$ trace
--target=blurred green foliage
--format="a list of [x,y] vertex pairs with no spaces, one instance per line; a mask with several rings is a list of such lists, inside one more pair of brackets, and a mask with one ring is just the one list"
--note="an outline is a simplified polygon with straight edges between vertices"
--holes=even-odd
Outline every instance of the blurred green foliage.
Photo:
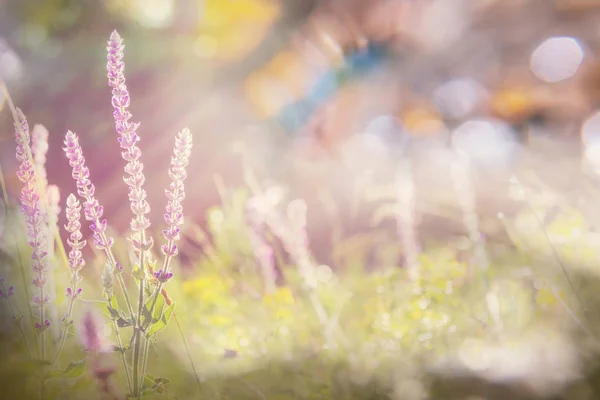
[[[536,222],[522,223],[532,215],[527,209],[511,221],[516,247],[499,251],[492,241],[488,247],[493,266],[487,271],[477,270],[460,256],[460,251],[445,243],[427,248],[420,256],[421,274],[419,281],[411,282],[404,270],[380,254],[375,259],[388,260],[368,273],[362,268],[343,268],[334,271],[326,265],[317,266],[319,285],[313,294],[330,318],[324,323],[317,318],[311,293],[304,288],[294,266],[282,258],[286,284],[267,296],[262,294],[262,286],[248,239],[243,210],[250,192],[244,188],[223,193],[223,204],[208,211],[210,241],[205,243],[204,256],[194,261],[193,272],[179,275],[168,287],[170,299],[178,304],[176,322],[160,333],[151,353],[148,379],[154,388],[151,397],[159,394],[187,398],[199,395],[189,364],[191,358],[201,377],[203,398],[237,399],[248,398],[332,398],[336,399],[407,398],[394,394],[400,381],[416,393],[428,389],[427,371],[435,361],[454,354],[467,343],[509,343],[539,328],[561,331],[569,322],[569,312],[582,316],[573,292],[557,272],[542,276],[531,271],[548,261],[547,257],[532,261],[532,256],[542,254],[541,246],[550,246],[544,232],[551,237],[579,231],[581,236],[587,234],[584,220],[576,214],[558,214],[539,235],[531,234]],[[11,378],[6,390],[26,396],[19,388],[32,387],[18,383],[32,379],[22,359],[22,348],[9,346],[4,349],[7,370],[1,376]],[[61,399],[95,390],[88,373],[51,387]],[[100,298],[98,281],[92,277],[100,272],[92,260],[84,282],[86,302]],[[567,245],[558,244],[557,253],[568,261],[586,260],[586,253],[576,253]],[[385,252],[398,245],[395,235],[381,235],[383,242],[374,252]],[[77,340],[72,340],[64,358],[82,359]],[[350,261],[364,250],[349,246],[344,257]],[[528,246],[538,245],[533,252],[516,239],[528,238]],[[22,261],[27,259],[27,246],[19,246]],[[10,276],[16,283],[21,280],[18,269]],[[21,308],[27,305],[22,290],[19,294]],[[374,227],[370,235],[377,235],[380,228]],[[115,254],[127,255],[117,248]]]

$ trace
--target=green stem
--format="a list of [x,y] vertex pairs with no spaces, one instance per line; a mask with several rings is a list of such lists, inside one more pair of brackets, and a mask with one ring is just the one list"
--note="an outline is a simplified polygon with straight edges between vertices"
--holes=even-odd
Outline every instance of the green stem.
[[[70,295],[68,309],[65,318],[64,326],[59,345],[55,354],[54,358],[50,367],[49,372],[53,371],[59,359],[64,347],[68,333],[69,328],[71,324],[69,320],[72,314],[73,309],[74,305],[74,298]],[[74,294],[77,290],[77,285],[74,285]]]
[[[118,282],[124,297],[130,314],[130,318],[134,319],[133,318],[135,314],[134,313],[133,307],[128,294],[125,283],[119,271],[117,271],[117,263],[115,257],[109,249],[105,249],[105,254],[107,258],[113,267],[117,277]],[[101,238],[104,243],[107,243],[107,238],[104,232],[101,234]]]
[[[153,315],[153,312],[158,298],[164,285],[164,282],[158,282],[154,293],[153,294],[153,300],[151,306],[149,310],[149,316]],[[143,376],[145,376],[147,368],[147,358],[149,351],[149,338],[147,338],[144,349],[142,359],[142,383],[143,381]],[[170,265],[172,257],[166,254],[163,264],[162,270],[166,273],[170,271]],[[151,319],[145,322],[144,330],[146,329],[152,321]],[[170,240],[167,245],[170,249],[175,242]]]
[[150,344],[150,338],[145,338],[143,351],[142,354],[142,360],[141,365],[142,367],[140,379],[141,380],[140,387],[143,387],[144,377],[146,376],[147,366],[148,357]]
[[134,313],[132,304],[129,298],[129,295],[126,289],[126,286],[124,281],[120,273],[117,272],[117,282],[118,282],[124,297],[130,314],[130,318],[133,318],[135,314]]
[[[149,352],[150,338],[146,338],[142,355],[141,363],[142,367],[142,372],[141,376],[142,384],[145,374],[146,376],[147,364],[147,359]],[[157,301],[158,295],[160,294],[163,284],[159,282],[155,291],[153,295],[153,301],[149,311],[149,315],[152,315],[154,309]],[[144,329],[146,329],[152,321],[148,320],[144,325]]]
[[41,349],[40,356],[41,360],[45,360],[46,356],[46,337],[45,335],[46,329],[44,329],[45,312],[44,299],[44,288],[43,285],[40,289],[39,293],[41,301],[40,308],[40,317],[39,322],[42,329],[40,335]]
[[[138,313],[137,318],[137,322],[135,327],[134,338],[133,369],[133,386],[134,384],[133,393],[134,397],[139,396],[141,387],[140,386],[140,381],[139,372],[141,361],[140,356],[142,336],[142,321],[144,302],[144,284],[145,280],[142,275],[139,279]],[[140,252],[140,267],[142,271],[145,275],[145,250],[141,249]],[[143,231],[140,236],[142,243],[146,243]]]
[[[40,308],[40,327],[41,325],[40,340],[41,344],[40,359],[45,362],[46,356],[46,330],[44,324],[45,315],[44,298],[44,289],[41,285],[39,293],[41,301]],[[43,400],[45,397],[45,376],[44,367],[40,367],[41,381],[41,399]]]
[[[16,308],[10,299],[4,283],[0,281],[0,288],[6,295],[7,293],[6,299],[12,314],[14,320],[17,321],[18,317]],[[32,355],[31,354],[31,349],[29,348],[27,338],[24,330],[22,321],[22,317],[18,320],[19,329],[20,333],[29,358],[31,359]]]
[[[13,235],[14,237],[16,248],[17,246],[18,258],[20,267],[21,277],[23,282],[23,286],[26,298],[30,298],[27,281],[25,274],[25,268],[21,257],[21,253],[16,235]],[[31,302],[27,301],[31,327],[32,331],[35,332],[34,327],[34,317]],[[39,344],[35,337],[33,341],[35,345],[36,349],[36,353],[39,353]]]
[[[29,142],[25,140],[25,135],[22,129],[22,125],[19,121],[16,108],[4,81],[0,79],[0,88],[6,99],[19,135],[24,145],[24,150],[31,164],[35,165],[31,150],[29,146],[25,144]],[[15,243],[17,247],[17,251],[19,252],[19,260],[21,268],[21,274],[23,279],[24,289],[28,298],[29,296],[27,286],[27,282],[24,271],[24,266],[21,260],[19,245],[15,234]],[[6,186],[3,175],[2,177],[2,188],[5,201],[8,201],[8,196],[6,192]],[[34,318],[31,305],[28,301],[28,305],[32,328],[34,328]],[[36,174],[36,182],[39,191],[40,183],[41,183],[38,176]],[[39,353],[38,341],[34,340],[36,347],[36,351]],[[47,204],[47,198],[44,196],[40,196],[45,204]]]
[[133,362],[132,360],[133,368],[133,396],[138,398],[140,390],[139,381],[140,383],[139,374],[140,354],[141,338],[141,327],[137,326],[134,333],[134,345]]
[[131,383],[131,379],[127,362],[124,352],[125,351],[121,337],[119,333],[119,329],[115,319],[113,321],[113,325],[117,342],[121,350],[120,352],[120,356],[126,378],[128,390],[131,393],[132,388]]

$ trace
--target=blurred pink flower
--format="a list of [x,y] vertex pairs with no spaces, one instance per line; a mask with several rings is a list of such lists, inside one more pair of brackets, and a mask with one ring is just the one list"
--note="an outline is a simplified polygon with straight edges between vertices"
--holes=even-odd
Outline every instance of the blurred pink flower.
[[79,338],[87,352],[96,354],[108,352],[110,350],[110,346],[106,343],[102,323],[102,319],[94,309],[89,308],[84,313],[79,324]]
[[16,151],[16,157],[20,164],[17,175],[23,186],[21,193],[21,202],[27,228],[27,240],[32,249],[31,257],[32,261],[31,268],[33,275],[33,285],[39,289],[39,294],[35,295],[32,300],[33,304],[40,307],[40,314],[39,329],[49,326],[50,322],[44,319],[44,308],[50,299],[44,292],[46,281],[45,275],[49,268],[47,257],[47,235],[48,227],[41,210],[39,187],[35,168],[32,162],[29,127],[26,119],[21,110],[17,109],[18,124],[15,124],[17,146]]

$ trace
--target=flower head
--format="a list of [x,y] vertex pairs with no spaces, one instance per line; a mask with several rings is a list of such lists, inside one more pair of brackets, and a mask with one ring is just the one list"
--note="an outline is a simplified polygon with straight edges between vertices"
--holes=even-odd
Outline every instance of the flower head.
[[0,289],[0,298],[5,298],[15,295],[14,286],[11,285],[6,292],[4,289]]
[[[146,215],[151,210],[146,200],[146,192],[143,188],[145,178],[143,172],[143,165],[139,160],[142,152],[137,145],[139,138],[137,131],[140,124],[128,121],[133,117],[127,109],[130,104],[130,96],[126,84],[124,73],[123,51],[124,47],[122,40],[117,31],[113,31],[107,44],[107,71],[108,83],[112,90],[112,104],[114,108],[113,114],[116,130],[119,135],[118,140],[122,149],[122,157],[126,161],[125,172],[129,175],[123,179],[129,187],[129,197],[131,209],[134,215],[131,224],[131,230],[135,233],[142,232],[150,227],[150,222]],[[148,243],[133,241],[134,245],[148,247]],[[140,247],[135,249],[141,251]]]
[[60,191],[57,185],[46,185],[46,194],[48,206],[49,223],[56,222],[57,217],[60,213],[61,209],[59,205],[60,201]]
[[[48,227],[41,210],[40,201],[40,196],[35,168],[32,162],[29,127],[26,119],[21,110],[17,109],[17,116],[18,120],[15,125],[16,137],[16,157],[20,164],[17,176],[23,184],[20,198],[27,228],[27,240],[32,249],[31,259],[32,261],[31,268],[33,275],[33,284],[40,289],[40,295],[36,295],[31,301],[42,308],[49,300],[48,296],[43,294],[43,288],[46,282],[45,275],[49,268],[47,257],[47,237]],[[39,324],[45,324],[42,319]]]
[[161,283],[165,283],[170,279],[172,278],[173,274],[172,272],[166,272],[162,269],[160,269],[153,274],[156,279]]
[[46,188],[48,184],[45,163],[46,165],[46,155],[49,147],[48,140],[49,132],[43,125],[35,124],[32,130],[31,137],[32,141],[31,148],[36,168],[42,188]]
[[68,257],[69,266],[72,270],[71,279],[71,284],[73,288],[67,288],[67,293],[68,297],[74,300],[81,294],[82,289],[77,287],[81,279],[78,272],[86,265],[81,251],[86,244],[86,241],[82,239],[80,219],[81,210],[81,206],[74,194],[70,194],[66,201],[67,205],[66,210],[67,223],[65,227],[66,230],[70,235],[67,242],[71,249],[69,252]]
[[106,236],[105,232],[107,225],[106,219],[101,219],[103,215],[103,209],[94,196],[95,192],[95,187],[91,182],[89,178],[89,171],[85,164],[85,159],[76,134],[68,130],[64,143],[65,145],[64,150],[72,168],[72,177],[76,180],[77,191],[79,195],[84,201],[84,215],[86,219],[91,222],[90,227],[93,233],[94,241],[94,245],[101,250],[107,250],[111,248],[114,242],[112,238]]
[[185,197],[184,185],[183,183],[187,175],[186,170],[191,152],[192,144],[192,137],[189,130],[185,127],[176,138],[174,150],[171,160],[171,166],[169,171],[169,175],[171,182],[169,190],[165,190],[168,201],[164,218],[167,224],[167,228],[162,231],[167,243],[160,248],[165,256],[172,257],[178,255],[178,249],[175,243],[179,238],[180,227],[183,223],[183,209],[181,203]]

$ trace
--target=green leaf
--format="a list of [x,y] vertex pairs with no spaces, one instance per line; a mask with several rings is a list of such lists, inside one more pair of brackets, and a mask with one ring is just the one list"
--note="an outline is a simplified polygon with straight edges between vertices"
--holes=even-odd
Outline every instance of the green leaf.
[[153,375],[147,374],[144,378],[142,387],[143,389],[152,387],[154,385],[155,379]]
[[156,297],[156,302],[152,311],[152,315],[150,315],[150,309],[154,301],[154,296],[150,297],[146,302],[144,307],[143,316],[143,322],[145,326],[155,323],[160,320],[163,310],[165,302],[164,298],[159,294],[157,298]]
[[146,337],[149,338],[159,331],[167,327],[167,326],[174,311],[175,303],[172,303],[165,311],[161,319],[156,322],[152,325],[150,327],[146,334]]
[[116,320],[114,319],[121,318],[121,316],[118,310],[118,305],[117,301],[116,296],[110,296],[112,297],[108,300],[108,304],[107,308],[110,314],[111,319]]
[[108,306],[107,307],[111,317],[113,320],[116,319],[120,318],[120,314],[119,314],[118,310],[117,310],[113,308],[110,305]]
[[75,362],[71,362],[63,371],[52,371],[45,377],[49,378],[60,377],[69,377],[71,378],[80,376],[85,370],[86,359]]
[[117,346],[113,346],[113,350],[116,352],[123,354],[128,350],[129,350],[130,347],[128,346],[121,347]]
[[141,280],[145,279],[145,275],[144,270],[140,268],[138,264],[136,264],[132,272],[132,274],[138,281]]
[[152,323],[156,322],[160,319],[163,312],[165,301],[164,297],[161,295],[159,293],[156,299],[156,303],[153,310],[152,311]]
[[124,318],[120,317],[118,317],[117,322],[117,326],[122,328],[132,326],[132,322]]

